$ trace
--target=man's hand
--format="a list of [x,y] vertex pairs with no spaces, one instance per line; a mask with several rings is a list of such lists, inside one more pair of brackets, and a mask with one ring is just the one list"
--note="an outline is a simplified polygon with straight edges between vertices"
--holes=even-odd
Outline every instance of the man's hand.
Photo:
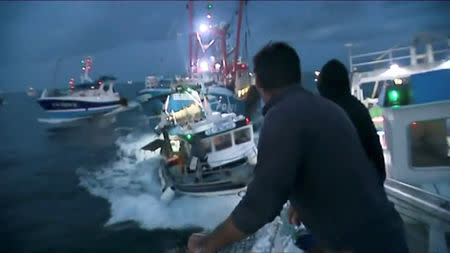
[[208,247],[208,234],[200,233],[195,233],[190,236],[190,237],[188,241],[188,253],[211,253],[215,252],[214,250]]
[[297,212],[293,207],[294,206],[290,205],[288,212],[289,223],[295,225],[295,226],[299,226],[301,225],[301,221]]
[[236,227],[235,227],[230,216],[225,221],[216,228],[212,233],[208,234],[200,233],[196,233],[191,235],[188,241],[188,253],[213,253],[218,251],[224,247],[230,244],[241,240],[247,236]]

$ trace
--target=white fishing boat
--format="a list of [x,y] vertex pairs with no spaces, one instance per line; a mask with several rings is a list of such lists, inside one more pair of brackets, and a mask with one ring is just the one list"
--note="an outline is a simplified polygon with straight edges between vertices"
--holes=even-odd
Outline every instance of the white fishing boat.
[[46,112],[49,119],[59,119],[74,120],[108,113],[119,108],[122,104],[126,103],[119,95],[119,93],[115,90],[114,85],[115,78],[109,77],[102,77],[95,83],[85,83],[71,86],[70,88],[64,89],[45,89],[38,100],[38,102]]
[[92,68],[93,61],[91,57],[87,57],[81,60],[82,67],[81,84],[75,84],[75,79],[71,77],[69,84],[69,88],[63,89],[45,89],[38,100],[38,102],[45,111],[47,116],[45,119],[39,119],[39,121],[49,123],[62,123],[90,117],[108,114],[120,108],[121,105],[126,106],[127,102],[125,98],[121,98],[119,94],[114,87],[115,78],[111,76],[103,76],[94,82],[89,75]]
[[37,92],[33,87],[29,87],[27,90],[27,96],[31,97],[35,97],[37,96]]
[[207,196],[212,195],[233,194],[245,189],[252,176],[253,168],[256,163],[257,150],[254,142],[252,125],[247,118],[231,113],[210,112],[207,105],[204,107],[198,94],[193,90],[180,88],[177,93],[171,95],[167,98],[164,114],[161,119],[161,123],[156,128],[157,132],[162,134],[163,139],[158,139],[147,145],[144,149],[153,150],[160,148],[160,152],[166,159],[166,163],[161,166],[159,173],[162,186],[162,193],[161,198],[166,201],[170,200],[176,193],[181,194]]

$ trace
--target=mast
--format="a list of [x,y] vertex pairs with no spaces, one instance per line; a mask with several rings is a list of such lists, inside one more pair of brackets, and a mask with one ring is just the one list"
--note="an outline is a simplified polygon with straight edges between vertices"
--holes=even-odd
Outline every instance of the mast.
[[[207,23],[200,24],[198,31],[194,27],[194,0],[189,0],[187,5],[189,20],[189,77],[191,78],[195,72],[214,72],[218,74],[226,86],[233,86],[236,79],[236,72],[238,68],[239,51],[243,12],[247,0],[239,0],[238,20],[235,47],[234,45],[234,61],[228,60],[226,40],[228,30],[231,25],[218,26],[213,24],[211,11],[213,7],[211,3],[207,4],[207,12],[206,19]],[[220,55],[221,59],[217,58],[212,63],[208,62],[204,59],[209,49],[214,43],[218,43],[220,46],[220,51],[216,53],[216,57]],[[203,42],[203,36],[207,37],[210,42]],[[231,75],[231,79],[227,78]],[[203,62],[199,62],[200,59]]]
[[189,0],[188,4],[189,20],[189,36],[188,34],[189,42],[189,67],[188,65],[189,71],[188,69],[189,74],[189,78],[193,77],[192,76],[193,60],[193,54],[192,43],[194,31],[193,30],[193,0]]
[[246,1],[244,0],[240,0],[240,3],[238,15],[238,23],[236,39],[234,62],[233,81],[234,83],[236,79],[236,74],[238,62],[239,50],[240,40],[240,36],[242,21],[242,16],[244,5]]
[[88,56],[84,59],[81,60],[81,65],[82,65],[81,69],[82,69],[81,82],[87,82],[85,81],[92,82],[93,82],[90,76],[89,77],[89,73],[92,68],[92,58]]

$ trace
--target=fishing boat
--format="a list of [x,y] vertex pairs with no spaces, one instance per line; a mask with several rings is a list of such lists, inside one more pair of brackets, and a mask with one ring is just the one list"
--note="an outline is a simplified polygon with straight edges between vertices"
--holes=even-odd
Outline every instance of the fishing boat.
[[448,38],[443,39],[428,36],[416,38],[412,46],[393,48],[381,51],[359,54],[350,54],[351,84],[351,93],[367,106],[378,131],[386,160],[387,176],[385,188],[389,197],[413,232],[417,226],[424,226],[428,233],[422,242],[415,240],[413,248],[421,252],[449,252],[446,236],[450,231],[450,91],[449,85],[450,80],[450,54]]
[[161,79],[154,76],[147,76],[145,80],[145,88],[137,92],[137,99],[142,106],[144,111],[152,115],[158,114],[161,112],[163,103],[172,90],[172,80],[168,79]]
[[33,87],[29,87],[27,90],[27,96],[32,97],[32,98],[37,96],[37,92]]
[[138,90],[138,94],[137,99],[141,102],[146,102],[152,99],[152,98],[156,98],[162,101],[165,101],[166,97],[163,95],[167,95],[171,92],[172,82],[172,81],[168,79],[159,79],[155,76],[147,76],[145,80],[145,88],[139,91]]
[[112,111],[127,103],[119,95],[119,93],[115,90],[114,85],[115,78],[106,76],[104,76],[95,82],[91,82],[74,85],[66,89],[45,89],[38,100],[38,102],[45,111],[49,119],[60,119],[73,120],[105,114]]
[[233,194],[245,189],[252,176],[253,168],[256,163],[257,152],[253,137],[253,129],[249,119],[232,113],[226,113],[214,112],[208,109],[208,105],[202,105],[207,98],[203,98],[203,103],[196,91],[189,88],[178,87],[177,92],[168,97],[165,104],[165,110],[160,123],[155,129],[164,138],[153,141],[142,149],[155,151],[160,148],[160,152],[166,159],[159,171],[162,188],[161,200],[169,201],[177,194],[184,194],[198,196],[206,196],[228,194]]
[[103,76],[94,82],[89,74],[92,69],[92,65],[93,61],[91,57],[87,57],[81,60],[81,68],[82,72],[80,84],[75,84],[75,79],[71,78],[69,82],[69,88],[63,89],[45,89],[38,100],[38,102],[45,111],[48,118],[38,120],[42,122],[53,123],[63,123],[67,121],[71,121],[86,118],[105,115],[111,113],[122,106],[127,106],[127,100],[121,97],[114,87],[115,77],[109,76]]

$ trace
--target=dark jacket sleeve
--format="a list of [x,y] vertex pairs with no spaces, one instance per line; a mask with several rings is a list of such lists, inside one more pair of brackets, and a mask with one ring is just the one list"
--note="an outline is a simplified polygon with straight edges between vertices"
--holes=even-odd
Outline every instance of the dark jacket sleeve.
[[358,115],[356,115],[356,119],[352,119],[357,130],[363,146],[369,158],[374,164],[378,172],[381,182],[384,183],[386,176],[384,157],[382,148],[379,139],[377,132],[367,109],[358,101],[359,106]]
[[273,111],[279,108],[273,108],[265,117],[264,124],[260,134],[258,153],[258,161],[254,171],[254,177],[252,181],[248,186],[246,194],[231,214],[231,218],[235,226],[242,232],[248,234],[252,234],[265,224],[272,221],[280,212],[284,204],[287,201],[294,184],[298,167],[301,159],[301,149],[300,132],[298,128],[294,129],[292,122],[287,114],[281,110]]

